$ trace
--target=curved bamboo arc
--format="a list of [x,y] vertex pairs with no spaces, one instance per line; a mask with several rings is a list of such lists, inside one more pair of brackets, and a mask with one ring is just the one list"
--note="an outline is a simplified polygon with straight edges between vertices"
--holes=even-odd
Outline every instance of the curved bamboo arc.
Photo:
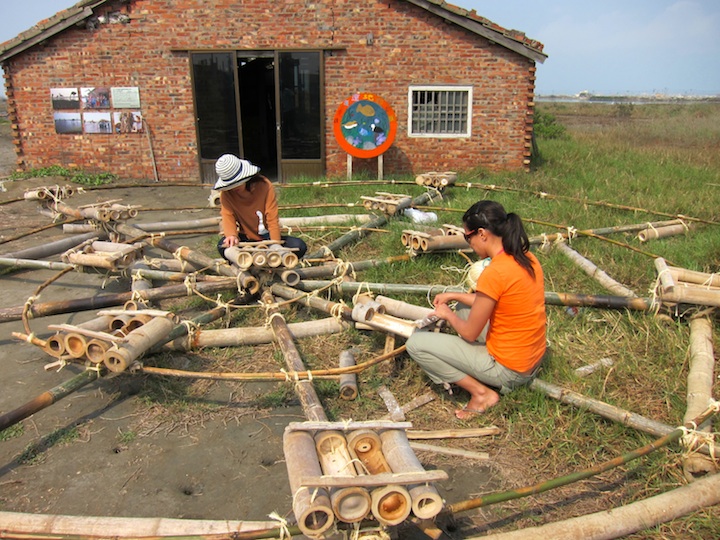
[[[380,435],[384,454],[388,463],[394,473],[417,472],[424,472],[424,468],[411,448],[405,432],[401,430],[385,430]],[[444,508],[443,500],[434,486],[427,484],[418,484],[407,487],[412,503],[412,511],[419,519],[432,519]]]

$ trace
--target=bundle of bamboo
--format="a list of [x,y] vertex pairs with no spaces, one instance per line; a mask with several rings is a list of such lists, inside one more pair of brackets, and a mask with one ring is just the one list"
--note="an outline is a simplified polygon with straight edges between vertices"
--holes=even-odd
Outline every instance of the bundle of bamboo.
[[661,256],[655,259],[655,266],[658,273],[658,296],[663,303],[678,304],[694,304],[706,306],[720,307],[720,275],[714,273],[710,274],[669,266]]
[[430,186],[439,189],[443,189],[449,186],[454,185],[457,180],[458,176],[457,172],[452,171],[438,172],[433,171],[417,175],[415,180],[416,184],[423,186]]
[[368,196],[361,196],[365,208],[372,211],[378,211],[389,216],[394,216],[397,212],[402,210],[411,206],[412,200],[411,196],[407,195],[396,194],[385,192],[376,192],[374,197]]

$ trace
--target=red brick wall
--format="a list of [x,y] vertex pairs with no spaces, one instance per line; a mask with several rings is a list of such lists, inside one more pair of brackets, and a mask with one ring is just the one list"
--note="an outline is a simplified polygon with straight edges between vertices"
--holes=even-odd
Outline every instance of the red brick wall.
[[[129,6],[130,24],[105,24],[92,31],[74,27],[6,62],[6,84],[16,130],[20,162],[29,169],[59,164],[95,172],[112,172],[122,178],[151,179],[154,174],[147,134],[59,135],[55,133],[49,88],[95,86],[139,86],[142,112],[151,132],[152,146],[159,178],[164,181],[199,181],[189,59],[185,50],[284,49],[338,49],[325,56],[327,176],[345,176],[346,155],[333,138],[332,119],[341,101],[356,92],[371,92],[390,102],[398,116],[398,130],[394,144],[384,155],[385,175],[436,170],[467,170],[481,166],[490,170],[522,169],[529,156],[535,69],[532,61],[401,0],[309,2],[305,0],[286,0],[282,2],[214,0],[136,0]],[[471,138],[408,138],[407,91],[412,84],[452,84],[473,86],[472,133]],[[376,170],[376,160],[354,160],[354,168]],[[366,46],[363,39],[371,32],[375,43]]]

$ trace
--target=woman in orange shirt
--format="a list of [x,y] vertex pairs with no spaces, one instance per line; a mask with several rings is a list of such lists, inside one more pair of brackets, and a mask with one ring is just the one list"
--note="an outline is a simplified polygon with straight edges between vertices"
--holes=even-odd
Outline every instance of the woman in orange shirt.
[[[407,351],[435,383],[457,384],[471,395],[466,407],[455,412],[456,417],[463,420],[482,413],[499,402],[500,395],[529,382],[537,375],[546,351],[546,324],[543,271],[537,259],[529,250],[529,241],[520,217],[513,213],[507,213],[499,203],[485,200],[474,204],[463,216],[465,239],[480,258],[491,257],[491,263],[480,273],[475,291],[467,293],[441,293],[434,298],[435,315],[448,322],[458,335],[416,332],[407,340]],[[454,311],[448,304],[454,301],[460,305]]]
[[259,173],[260,168],[248,161],[231,154],[225,154],[218,159],[215,166],[218,179],[213,188],[220,192],[222,235],[217,247],[220,255],[224,257],[225,248],[237,245],[241,242],[254,242],[264,240],[273,240],[282,243],[283,247],[294,250],[298,257],[302,258],[308,248],[302,239],[290,236],[281,236],[277,200],[273,185],[268,179]]

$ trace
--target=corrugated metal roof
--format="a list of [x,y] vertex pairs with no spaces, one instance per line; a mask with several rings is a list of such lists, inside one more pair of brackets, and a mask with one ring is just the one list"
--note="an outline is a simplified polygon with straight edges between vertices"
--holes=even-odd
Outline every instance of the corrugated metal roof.
[[[479,15],[473,10],[469,11],[441,0],[405,0],[447,20],[531,59],[542,63],[548,57],[543,52],[543,44],[538,41],[527,38],[523,32],[506,29]],[[110,2],[110,0],[82,0],[69,8],[61,11],[49,18],[41,21],[34,26],[0,45],[0,63],[79,23],[92,16],[95,8]]]

